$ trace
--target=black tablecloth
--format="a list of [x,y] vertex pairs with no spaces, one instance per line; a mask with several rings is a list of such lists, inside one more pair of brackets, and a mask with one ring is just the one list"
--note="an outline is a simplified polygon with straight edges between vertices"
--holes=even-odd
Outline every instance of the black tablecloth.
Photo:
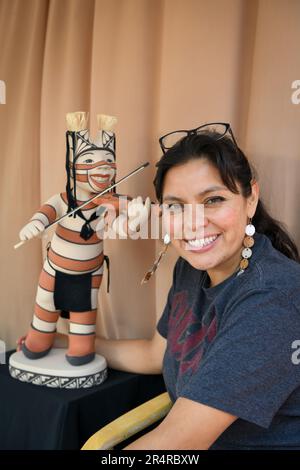
[[51,388],[23,383],[9,375],[8,366],[8,358],[14,351],[7,353],[6,365],[0,365],[0,449],[5,450],[28,449],[79,449],[83,444],[94,432],[122,414],[166,390],[162,375],[147,375],[127,373],[115,370],[109,369],[107,380],[100,385],[90,389],[68,390]]

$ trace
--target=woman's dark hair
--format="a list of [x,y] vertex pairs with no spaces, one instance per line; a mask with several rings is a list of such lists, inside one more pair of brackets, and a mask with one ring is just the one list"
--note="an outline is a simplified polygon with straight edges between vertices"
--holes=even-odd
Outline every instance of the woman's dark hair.
[[[205,158],[218,170],[224,185],[232,192],[236,194],[240,193],[237,182],[241,189],[241,194],[246,198],[250,196],[252,191],[251,186],[252,181],[257,179],[254,168],[250,164],[244,153],[237,147],[231,139],[225,136],[220,138],[220,134],[213,131],[209,131],[204,134],[192,134],[185,137],[180,140],[163,155],[157,164],[157,172],[154,181],[155,190],[158,201],[162,204],[162,197],[164,178],[168,170],[173,167],[181,165],[193,159]],[[300,263],[299,253],[296,245],[290,236],[284,224],[271,217],[260,198],[252,222],[258,232],[264,234],[271,240],[273,246],[289,258]]]

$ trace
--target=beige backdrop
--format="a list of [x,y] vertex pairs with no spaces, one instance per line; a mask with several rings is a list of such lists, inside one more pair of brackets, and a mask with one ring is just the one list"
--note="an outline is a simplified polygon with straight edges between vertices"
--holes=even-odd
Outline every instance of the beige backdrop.
[[[155,163],[159,157],[158,137],[169,130],[195,127],[205,122],[217,120],[230,122],[241,145],[259,170],[262,195],[274,216],[284,221],[300,247],[300,223],[298,218],[300,206],[300,106],[291,103],[291,83],[300,77],[300,0],[0,0],[0,80],[5,80],[7,89],[6,104],[0,106],[1,168],[1,300],[0,337],[6,341],[8,348],[14,347],[16,338],[27,330],[32,316],[37,281],[43,258],[41,241],[33,240],[15,252],[12,247],[18,241],[18,232],[44,200],[65,188],[65,113],[77,110],[90,110],[92,132],[95,132],[95,113],[112,114],[118,116],[117,139],[118,177],[122,176],[144,161],[151,161],[151,168],[121,187],[120,192],[155,197],[152,185]],[[148,337],[152,335],[157,319],[161,314],[170,282],[176,254],[170,252],[154,280],[141,288],[140,280],[160,247],[156,241],[107,241],[106,250],[111,259],[111,293],[106,295],[104,281],[101,291],[101,306],[97,334],[117,338]]]

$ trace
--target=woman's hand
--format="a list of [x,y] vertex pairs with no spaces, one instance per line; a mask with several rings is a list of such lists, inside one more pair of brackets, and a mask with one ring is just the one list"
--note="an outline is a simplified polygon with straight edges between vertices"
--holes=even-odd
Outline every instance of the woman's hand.
[[25,336],[21,336],[17,341],[17,343],[16,341],[17,346],[16,350],[19,351],[21,350],[21,347],[23,343],[24,343],[26,339],[26,334]]

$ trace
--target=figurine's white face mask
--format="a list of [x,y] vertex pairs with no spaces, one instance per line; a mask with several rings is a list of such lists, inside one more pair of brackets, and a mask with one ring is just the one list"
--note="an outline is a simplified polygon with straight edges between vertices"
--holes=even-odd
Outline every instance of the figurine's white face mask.
[[76,181],[76,186],[87,192],[98,193],[107,188],[114,181],[116,173],[116,167],[114,154],[108,149],[100,149],[96,150],[90,150],[81,154],[75,161]]
[[[72,182],[71,185],[75,190],[72,196],[76,198],[76,187],[87,193],[99,193],[107,188],[114,182],[116,173],[115,150],[115,138],[114,133],[100,130],[95,142],[90,142],[88,130],[74,132],[67,132],[67,164],[69,168],[69,176]],[[76,180],[74,185],[74,176]]]

